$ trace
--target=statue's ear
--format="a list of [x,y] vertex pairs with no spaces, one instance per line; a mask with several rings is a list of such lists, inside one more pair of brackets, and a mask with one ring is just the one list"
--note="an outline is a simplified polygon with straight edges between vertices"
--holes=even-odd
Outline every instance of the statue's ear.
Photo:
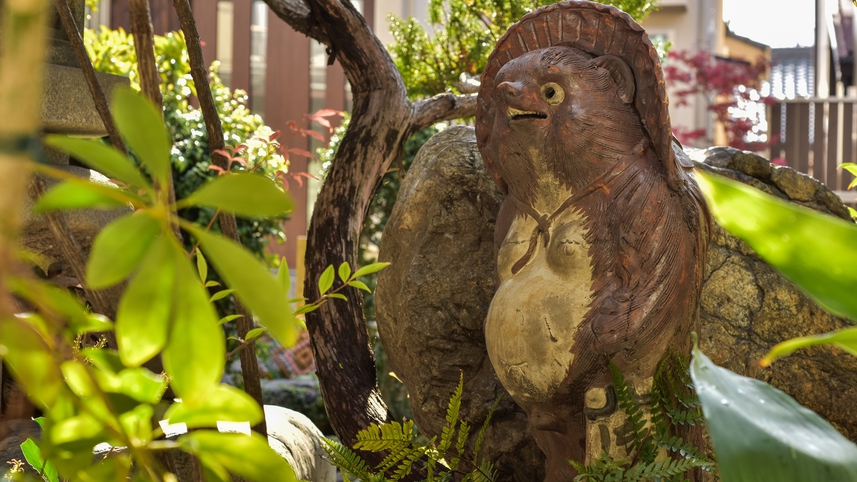
[[629,104],[633,102],[635,93],[635,81],[633,73],[629,66],[619,57],[611,55],[603,55],[592,60],[596,66],[607,70],[612,78],[618,90],[619,97],[624,103]]

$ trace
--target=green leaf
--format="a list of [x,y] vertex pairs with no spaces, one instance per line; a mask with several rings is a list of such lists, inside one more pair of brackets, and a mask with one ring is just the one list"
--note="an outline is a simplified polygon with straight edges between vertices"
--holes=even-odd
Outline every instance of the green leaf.
[[86,270],[87,282],[92,289],[102,289],[113,285],[123,280],[137,268],[154,240],[160,232],[160,223],[144,212],[123,217],[111,223],[100,232],[93,243]]
[[220,283],[216,281],[210,280],[212,281],[207,281],[204,285],[205,288],[220,286]]
[[50,482],[58,482],[59,480],[57,472],[54,466],[48,461],[43,460],[40,449],[32,438],[29,438],[20,446],[25,459],[30,466],[38,473],[43,475],[43,480]]
[[854,355],[857,355],[857,328],[847,328],[840,330],[820,335],[800,337],[792,339],[779,343],[770,350],[760,362],[761,366],[768,366],[776,359],[790,354],[798,349],[817,345],[832,344],[837,346],[849,352]]
[[209,301],[212,302],[222,299],[232,294],[236,290],[232,289],[225,289],[217,292],[213,295],[210,297]]
[[4,354],[3,359],[15,376],[15,380],[22,384],[26,391],[28,397],[39,409],[46,410],[52,406],[64,389],[63,377],[58,365],[53,358],[54,352],[33,326],[17,318],[12,317],[0,320],[0,346]]
[[128,366],[138,366],[151,358],[166,345],[172,301],[174,295],[175,267],[178,258],[169,238],[163,237],[154,241],[137,274],[128,285],[119,303],[115,331],[121,359]]
[[265,333],[268,330],[265,328],[254,328],[247,332],[245,339],[246,340],[257,338]]
[[319,293],[323,295],[331,288],[335,277],[333,266],[331,265],[326,268],[318,280]]
[[167,380],[161,375],[142,367],[134,367],[122,370],[117,375],[119,382],[119,392],[139,402],[153,405],[159,402],[167,386]]
[[281,286],[284,293],[289,293],[291,280],[290,274],[286,257],[282,257],[279,267],[278,266],[277,278]]
[[255,218],[274,217],[280,217],[294,210],[294,204],[288,194],[280,189],[274,181],[262,175],[244,172],[245,173],[231,173],[215,177],[212,181],[205,184],[192,194],[180,202],[180,206],[201,205],[233,213],[239,216]]
[[197,397],[201,396],[220,380],[225,362],[225,338],[213,307],[208,301],[207,292],[199,283],[189,261],[185,258],[176,262],[175,286],[173,304],[173,314],[169,342],[163,352],[164,367],[171,377],[171,385],[179,397],[191,404]]
[[227,385],[220,384],[211,386],[207,391],[191,401],[184,401],[171,405],[164,416],[171,423],[186,423],[190,428],[209,427],[216,427],[216,422],[241,422],[246,421],[253,425],[259,423],[263,417],[262,409],[248,394],[241,390]]
[[362,267],[355,272],[352,277],[357,278],[377,272],[385,268],[392,263],[386,262],[377,262]]
[[293,346],[297,338],[296,326],[291,322],[292,316],[291,306],[286,302],[286,293],[282,291],[282,287],[263,264],[247,250],[220,236],[213,234],[186,223],[186,228],[199,240],[210,261],[229,286],[236,290],[235,294],[241,302],[253,312],[276,340],[283,346]]
[[50,437],[49,440],[51,444],[58,446],[62,449],[71,451],[86,450],[91,451],[93,447],[99,443],[106,441],[108,437],[102,424],[90,415],[85,413],[57,421],[48,431]]
[[857,320],[857,297],[853,296],[853,288],[857,283],[857,270],[849,268],[857,265],[857,227],[852,223],[777,199],[749,186],[714,175],[701,172],[698,179],[712,213],[720,225],[746,242],[766,261],[814,298],[821,306],[837,315]]
[[371,292],[370,288],[363,282],[358,280],[353,280],[348,283],[348,285],[359,289],[368,292],[372,293]]
[[338,269],[338,273],[340,278],[343,283],[347,282],[351,274],[351,270],[350,266],[347,262],[343,262]]
[[40,197],[33,207],[33,212],[39,214],[59,210],[63,210],[87,208],[118,208],[127,207],[126,203],[118,199],[109,190],[119,191],[118,189],[93,183],[80,183],[69,181],[64,181],[51,188]]
[[133,92],[130,88],[122,88],[115,91],[111,106],[114,120],[119,131],[128,148],[138,156],[144,166],[148,168],[155,179],[163,185],[167,182],[170,165],[170,158],[171,142],[161,113],[144,95]]
[[316,310],[321,306],[321,302],[320,304],[312,304],[304,305],[295,310],[294,314],[297,315],[303,314],[315,311]]
[[204,256],[200,250],[196,250],[196,257],[197,269],[201,282],[205,283],[205,287],[209,287],[209,282],[206,281],[208,276],[208,266]]
[[243,315],[240,315],[234,314],[232,315],[228,315],[220,319],[218,323],[221,325],[239,318],[243,317]]
[[109,177],[134,186],[151,189],[151,185],[139,171],[134,163],[113,147],[105,144],[99,140],[67,137],[63,135],[50,135],[45,138],[45,144],[65,152],[88,165],[93,169],[102,173]]
[[332,298],[344,300],[347,300],[347,297],[345,295],[338,293],[332,293],[325,296],[329,297],[327,298]]
[[248,435],[231,433],[220,433],[208,430],[199,430],[180,437],[177,442],[184,450],[197,456],[205,466],[224,467],[230,472],[250,480],[258,482],[268,482],[273,478],[281,482],[297,482],[294,472],[287,462],[269,447],[267,441],[257,434]]
[[98,332],[105,332],[113,329],[113,322],[106,317],[102,315],[94,313],[86,313],[85,316],[69,321],[68,331],[74,335]]
[[152,418],[154,414],[154,410],[152,406],[147,404],[141,404],[132,410],[121,414],[119,418],[121,426],[130,439],[132,445],[136,447],[144,447],[152,438]]
[[104,348],[99,349],[91,348],[80,350],[80,355],[89,361],[99,370],[115,374],[118,373],[125,368],[121,361],[118,352],[115,350]]
[[714,364],[695,346],[691,374],[707,421],[716,455],[717,464],[722,480],[733,482],[752,482],[766,480],[782,482],[843,481],[857,481],[857,447],[840,434],[827,422],[813,412],[803,407],[785,393],[758,380],[741,376]]

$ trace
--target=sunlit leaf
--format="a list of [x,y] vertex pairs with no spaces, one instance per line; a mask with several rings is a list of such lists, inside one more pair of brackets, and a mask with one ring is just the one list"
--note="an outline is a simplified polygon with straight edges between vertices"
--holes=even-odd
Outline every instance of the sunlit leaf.
[[168,343],[163,353],[164,368],[171,377],[170,384],[178,396],[189,402],[207,391],[221,379],[225,360],[225,337],[213,307],[208,301],[207,292],[199,283],[190,262],[185,259],[176,263],[174,295],[173,302],[173,320]]
[[328,298],[332,298],[344,300],[347,300],[347,297],[345,295],[338,293],[334,293],[326,295]]
[[249,251],[222,237],[205,231],[197,227],[188,224],[184,225],[199,241],[209,260],[229,286],[236,290],[235,294],[241,302],[253,312],[276,340],[283,346],[293,346],[296,341],[296,329],[294,324],[290,323],[292,313],[291,307],[286,301],[287,295],[283,291],[281,286],[264,265]]
[[103,422],[110,424],[115,424],[115,419],[109,406],[106,404],[96,383],[96,379],[90,375],[89,371],[86,365],[79,361],[64,361],[60,367],[66,382],[73,393],[82,399],[87,406],[89,413],[97,417]]
[[100,232],[93,243],[86,270],[87,282],[92,289],[102,289],[113,285],[123,280],[137,268],[154,240],[160,232],[160,226],[157,220],[144,213],[123,217],[111,223]]
[[40,449],[32,438],[28,438],[20,447],[26,461],[37,473],[41,474],[46,482],[58,482],[59,480],[57,472],[54,466],[48,461],[43,460]]
[[788,395],[759,380],[744,377],[713,364],[699,349],[695,348],[690,370],[706,419],[715,451],[718,469],[722,480],[732,482],[776,481],[781,482],[857,481],[857,446],[838,433],[830,424],[813,412],[803,407]]
[[207,280],[208,274],[208,268],[207,263],[204,256],[200,250],[196,250],[196,256],[197,270],[201,281],[204,282],[206,287],[209,287]]
[[367,292],[371,292],[370,288],[363,282],[359,280],[353,280],[348,283],[348,285],[359,289]]
[[351,274],[351,270],[350,266],[347,262],[343,262],[339,267],[338,272],[340,278],[343,283],[347,282]]
[[93,333],[109,331],[113,329],[113,322],[106,317],[105,316],[93,313],[87,313],[85,316],[71,320],[68,328],[69,332],[75,335],[80,334]]
[[357,278],[377,272],[385,268],[391,264],[388,262],[377,262],[361,267],[353,274],[353,278]]
[[209,301],[212,302],[222,299],[232,294],[235,290],[233,289],[224,289],[226,290],[221,290],[217,292],[213,295],[211,296]]
[[177,440],[183,449],[196,455],[204,465],[220,466],[224,467],[232,473],[256,482],[267,482],[273,480],[284,482],[297,482],[294,472],[284,459],[269,447],[267,441],[257,434],[253,433],[249,435],[232,433],[223,433],[207,430],[199,430],[183,436]]
[[857,319],[857,297],[853,295],[853,287],[857,285],[857,265],[857,227],[852,223],[777,199],[749,186],[715,175],[700,173],[698,180],[713,215],[721,226],[750,245],[760,256],[815,299],[821,306],[837,315]]
[[146,404],[141,404],[132,410],[121,414],[119,418],[122,428],[129,437],[131,441],[132,445],[139,447],[144,446],[152,439],[152,418],[154,414],[153,406]]
[[264,334],[267,330],[266,328],[254,328],[247,332],[245,339],[249,340],[255,338],[256,338]]
[[817,345],[832,344],[837,346],[857,356],[857,328],[849,328],[833,332],[819,335],[801,337],[788,340],[775,345],[760,362],[764,366],[768,366],[776,359],[790,354],[798,349]]
[[145,368],[141,367],[135,367],[122,370],[117,375],[120,384],[119,388],[120,392],[140,402],[150,404],[155,404],[159,402],[167,386],[167,381],[161,374],[156,374]]
[[176,255],[167,236],[154,241],[137,274],[128,285],[119,303],[115,328],[116,336],[122,361],[128,366],[138,366],[151,358],[166,345],[172,302],[174,294]]
[[107,440],[107,435],[102,424],[90,415],[85,413],[58,421],[52,426],[48,432],[50,436],[50,441],[53,445],[62,446],[63,449],[72,451],[83,450],[91,450],[97,444]]
[[331,288],[334,281],[334,275],[335,277],[333,266],[331,265],[326,268],[321,275],[318,280],[318,286],[320,294],[324,294]]
[[33,207],[33,211],[37,214],[60,210],[88,208],[105,208],[112,209],[126,207],[126,203],[120,200],[109,191],[118,189],[92,183],[84,184],[68,181],[64,181],[51,188],[40,197]]
[[222,325],[223,324],[237,319],[243,317],[243,315],[240,315],[235,314],[231,315],[228,315],[220,319],[218,323]]
[[320,307],[320,304],[309,304],[300,307],[296,309],[294,314],[297,315],[304,314],[315,311],[316,310]]
[[40,409],[45,410],[53,404],[64,388],[63,377],[57,364],[53,358],[53,352],[43,339],[32,326],[25,322],[15,318],[0,319],[0,344],[4,350],[3,360],[15,375],[15,380],[23,385],[29,399]]
[[99,172],[109,177],[130,185],[151,189],[151,185],[139,171],[133,162],[113,147],[105,144],[99,140],[93,139],[73,138],[62,135],[49,135],[44,139],[46,144],[65,152]]
[[241,216],[258,218],[283,216],[294,209],[294,204],[288,194],[279,189],[274,181],[260,174],[246,173],[232,173],[215,177],[181,202],[181,206],[190,205],[201,205],[223,210]]
[[246,421],[253,425],[259,423],[263,418],[262,410],[256,402],[248,394],[241,390],[227,385],[212,385],[205,393],[197,397],[192,401],[185,401],[171,405],[164,416],[171,423],[186,423],[189,428],[210,427],[216,427],[216,422],[239,422]]
[[120,88],[115,90],[111,108],[116,125],[128,148],[135,153],[156,179],[162,184],[166,182],[170,167],[170,157],[171,141],[161,114],[151,101],[142,95],[134,92],[128,88]]
[[282,257],[278,269],[277,275],[277,279],[279,282],[284,293],[289,293],[291,280],[290,274],[286,257]]
[[98,369],[107,372],[114,373],[118,373],[126,368],[121,361],[118,351],[106,348],[97,349],[93,348],[87,348],[80,351],[80,355],[89,361]]

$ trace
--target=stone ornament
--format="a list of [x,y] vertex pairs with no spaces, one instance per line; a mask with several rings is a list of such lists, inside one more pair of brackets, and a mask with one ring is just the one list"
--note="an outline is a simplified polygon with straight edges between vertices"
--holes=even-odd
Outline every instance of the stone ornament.
[[576,474],[567,459],[588,462],[605,448],[611,456],[625,457],[618,449],[623,417],[615,415],[608,360],[612,360],[641,397],[645,397],[659,361],[671,347],[681,353],[689,352],[690,332],[697,322],[710,220],[702,197],[689,172],[694,165],[672,138],[663,75],[656,52],[642,28],[622,11],[596,3],[572,0],[536,10],[508,29],[489,58],[479,93],[476,126],[477,144],[488,171],[505,197],[495,227],[497,289],[484,324],[488,355],[502,384],[527,414],[534,437],[546,456],[546,481],[571,481]]

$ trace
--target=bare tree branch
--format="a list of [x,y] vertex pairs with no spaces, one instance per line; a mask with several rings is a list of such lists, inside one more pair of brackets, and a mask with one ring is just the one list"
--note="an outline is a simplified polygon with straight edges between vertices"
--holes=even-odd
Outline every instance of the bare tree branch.
[[310,20],[311,13],[309,7],[301,0],[264,0],[269,7],[278,17],[289,25],[295,30],[328,45],[330,41],[324,31],[317,22]]
[[418,131],[431,125],[442,121],[475,116],[476,112],[476,102],[477,96],[472,94],[466,95],[456,96],[450,93],[443,93],[428,99],[423,99],[412,104],[413,111],[412,122],[414,130]]

